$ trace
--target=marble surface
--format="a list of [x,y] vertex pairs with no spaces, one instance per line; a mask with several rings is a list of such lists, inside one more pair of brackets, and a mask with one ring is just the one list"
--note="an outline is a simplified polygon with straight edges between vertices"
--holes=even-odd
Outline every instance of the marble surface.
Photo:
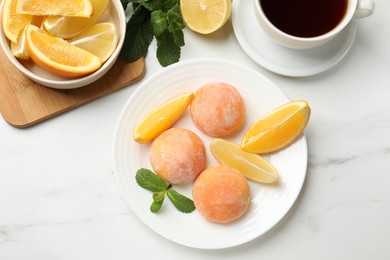
[[[112,149],[114,131],[119,115],[127,100],[142,81],[95,101],[27,129],[15,129],[0,118],[0,259],[40,259],[255,259],[390,259],[389,243],[390,239],[390,169],[390,17],[388,13],[390,2],[386,0],[377,0],[375,15],[359,22],[355,41],[350,52],[336,67],[319,75],[303,78],[292,78],[277,75],[264,69],[252,61],[240,47],[234,35],[230,20],[220,31],[208,36],[199,35],[188,30],[185,31],[186,44],[182,51],[182,60],[201,57],[213,57],[232,60],[255,69],[270,79],[291,99],[306,99],[312,107],[312,116],[305,133],[308,141],[309,160],[306,180],[299,198],[290,212],[276,227],[266,234],[244,245],[222,250],[198,250],[176,244],[157,235],[142,223],[132,212],[122,197],[115,178]],[[154,55],[156,46],[153,42],[146,60],[147,71],[144,79],[162,69]]]

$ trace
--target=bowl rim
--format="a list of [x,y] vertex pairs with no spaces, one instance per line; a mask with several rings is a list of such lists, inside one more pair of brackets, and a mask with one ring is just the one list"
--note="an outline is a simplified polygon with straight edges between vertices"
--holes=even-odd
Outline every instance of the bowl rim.
[[3,31],[2,26],[2,11],[5,0],[0,3],[0,44],[3,51],[5,55],[12,64],[26,76],[36,82],[40,84],[51,88],[60,89],[73,89],[85,86],[94,82],[99,79],[105,74],[106,74],[116,61],[119,55],[123,45],[126,31],[126,21],[125,12],[121,3],[120,0],[109,0],[114,6],[114,8],[118,16],[119,28],[117,28],[119,35],[119,40],[117,46],[115,50],[110,57],[99,69],[92,73],[80,78],[63,80],[47,79],[40,76],[28,69],[22,64],[18,60],[12,53],[9,47],[9,41],[6,37]]

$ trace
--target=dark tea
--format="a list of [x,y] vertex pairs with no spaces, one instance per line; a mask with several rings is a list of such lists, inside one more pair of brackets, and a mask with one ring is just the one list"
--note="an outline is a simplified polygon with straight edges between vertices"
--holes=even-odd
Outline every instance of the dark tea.
[[265,15],[274,26],[287,34],[299,37],[314,37],[322,35],[330,31],[338,25],[343,18],[347,10],[348,0],[259,0]]

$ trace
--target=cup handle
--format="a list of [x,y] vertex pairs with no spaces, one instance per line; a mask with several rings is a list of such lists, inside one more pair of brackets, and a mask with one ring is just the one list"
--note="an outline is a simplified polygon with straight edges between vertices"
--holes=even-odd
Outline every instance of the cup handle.
[[375,8],[375,4],[373,0],[358,0],[357,3],[357,7],[355,12],[353,18],[362,18],[367,17],[373,14]]

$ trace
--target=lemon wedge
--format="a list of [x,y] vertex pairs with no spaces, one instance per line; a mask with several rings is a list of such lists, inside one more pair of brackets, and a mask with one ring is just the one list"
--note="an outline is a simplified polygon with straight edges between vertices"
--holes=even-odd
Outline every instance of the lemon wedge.
[[148,143],[170,127],[182,116],[187,109],[193,99],[194,93],[187,93],[170,100],[157,108],[145,116],[145,117],[135,128],[133,134],[134,140],[139,143]]
[[216,138],[211,141],[210,145],[210,149],[212,153],[215,158],[220,164],[229,166],[236,169],[246,176],[247,178],[256,182],[268,184],[277,182],[279,174],[276,168],[271,164],[259,155],[257,154],[247,152],[240,148],[240,145],[223,139]]
[[107,22],[102,22],[94,25],[85,31],[80,34],[75,38],[70,41],[71,44],[87,51],[99,57],[103,63],[112,55],[116,48],[118,43],[119,39],[118,33],[116,27],[113,23]]
[[44,28],[51,34],[57,37],[67,39],[75,37],[82,32],[89,28],[97,22],[99,18],[103,15],[108,5],[109,0],[90,0],[93,8],[93,13],[91,17],[77,17],[55,16],[46,16],[43,22]]

